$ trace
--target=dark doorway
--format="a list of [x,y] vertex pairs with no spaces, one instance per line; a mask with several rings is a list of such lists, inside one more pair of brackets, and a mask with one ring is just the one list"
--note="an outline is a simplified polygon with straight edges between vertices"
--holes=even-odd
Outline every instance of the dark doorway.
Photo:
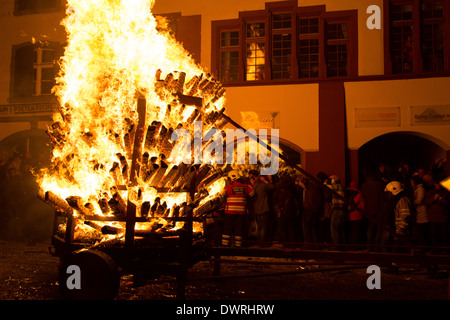
[[359,177],[363,179],[365,170],[370,169],[377,169],[381,162],[394,173],[398,170],[399,166],[404,163],[408,164],[412,172],[421,169],[430,170],[437,160],[445,158],[446,154],[445,150],[433,142],[425,138],[419,136],[414,133],[398,132],[400,133],[391,133],[380,136],[368,142],[361,147],[358,152],[359,170]]

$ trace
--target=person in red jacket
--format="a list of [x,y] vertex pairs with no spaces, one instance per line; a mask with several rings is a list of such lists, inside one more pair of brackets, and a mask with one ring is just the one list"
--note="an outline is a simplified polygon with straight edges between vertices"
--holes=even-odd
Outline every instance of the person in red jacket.
[[222,246],[229,246],[233,245],[237,247],[241,247],[244,234],[245,234],[245,220],[247,212],[247,196],[253,196],[255,192],[251,185],[243,181],[243,180],[237,170],[233,170],[229,172],[228,176],[230,180],[230,184],[226,185],[225,189],[226,203],[224,215],[224,221],[222,239]]

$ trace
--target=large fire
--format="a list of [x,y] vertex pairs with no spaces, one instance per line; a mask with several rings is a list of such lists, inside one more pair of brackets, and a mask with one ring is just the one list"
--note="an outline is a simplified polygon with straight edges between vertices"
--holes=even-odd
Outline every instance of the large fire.
[[[205,71],[171,35],[164,20],[156,17],[151,12],[153,0],[68,0],[67,17],[62,22],[66,29],[68,37],[64,55],[60,61],[61,69],[54,91],[59,100],[60,107],[53,117],[53,124],[48,128],[47,132],[54,146],[51,166],[37,174],[42,196],[47,192],[67,202],[77,216],[89,215],[120,216],[125,214],[127,199],[136,205],[137,216],[171,217],[188,198],[187,192],[179,192],[188,185],[191,170],[202,170],[202,165],[194,167],[180,162],[185,155],[175,154],[175,142],[171,140],[171,132],[181,127],[193,133],[193,122],[201,119],[205,131],[221,122],[225,100],[223,87]],[[210,196],[221,191],[225,181],[220,179],[205,187]],[[143,139],[138,143],[137,172],[132,172],[133,151],[137,149],[134,143],[141,128]],[[144,101],[145,123],[140,125],[139,101]],[[79,224],[78,229],[86,228],[84,224]],[[166,185],[171,188],[161,192]],[[208,167],[204,173],[211,173]]]

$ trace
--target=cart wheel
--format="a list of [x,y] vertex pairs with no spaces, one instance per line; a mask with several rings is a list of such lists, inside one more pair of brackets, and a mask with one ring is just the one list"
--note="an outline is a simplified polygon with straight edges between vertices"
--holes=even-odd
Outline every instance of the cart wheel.
[[72,254],[64,259],[59,271],[59,287],[63,298],[71,300],[110,300],[115,298],[119,289],[120,283],[120,276],[116,265],[112,258],[103,252],[94,250],[84,250]]

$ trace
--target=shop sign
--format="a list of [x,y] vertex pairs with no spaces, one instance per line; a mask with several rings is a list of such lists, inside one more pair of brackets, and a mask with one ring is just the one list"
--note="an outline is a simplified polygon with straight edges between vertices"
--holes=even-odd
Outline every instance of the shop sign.
[[411,125],[417,125],[415,126],[426,125],[446,125],[450,124],[450,105],[436,105],[434,106],[411,106]]
[[376,108],[355,108],[355,128],[372,127],[396,127],[401,125],[400,108],[398,107],[380,107]]
[[57,103],[32,103],[28,104],[18,104],[4,105],[0,105],[0,116],[14,116],[40,114],[53,114],[57,107]]

